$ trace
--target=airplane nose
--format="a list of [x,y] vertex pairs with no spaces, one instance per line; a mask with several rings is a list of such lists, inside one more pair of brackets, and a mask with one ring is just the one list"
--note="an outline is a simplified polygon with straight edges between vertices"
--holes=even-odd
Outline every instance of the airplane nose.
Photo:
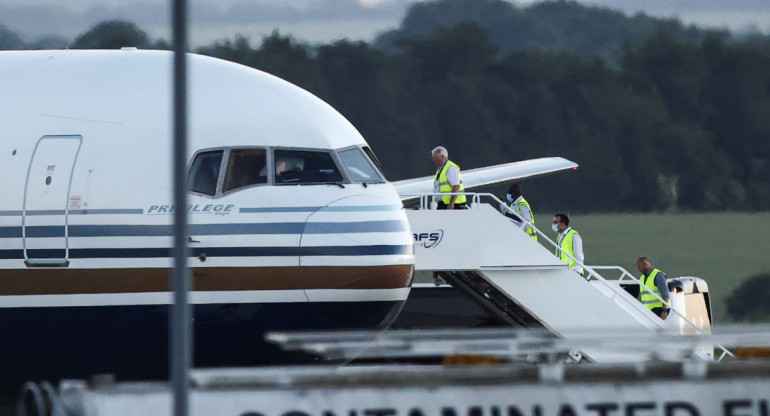
[[412,238],[407,219],[400,201],[369,195],[343,198],[325,206],[308,217],[303,232],[300,245],[300,264],[309,278],[305,295],[318,318],[327,328],[379,328],[389,326],[396,317],[408,295],[412,280],[414,265]]

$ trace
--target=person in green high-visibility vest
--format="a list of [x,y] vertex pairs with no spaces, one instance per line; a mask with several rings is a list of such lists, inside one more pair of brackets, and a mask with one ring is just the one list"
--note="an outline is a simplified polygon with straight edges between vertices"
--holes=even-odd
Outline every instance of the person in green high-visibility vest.
[[558,233],[557,243],[558,247],[555,252],[556,256],[560,258],[563,262],[568,263],[569,267],[582,275],[583,273],[583,268],[577,264],[573,258],[577,260],[580,264],[584,264],[584,255],[581,235],[569,225],[569,217],[565,214],[559,213],[554,216],[552,227],[553,231]]
[[[448,150],[440,145],[431,152],[433,161],[437,168],[434,180],[434,194],[445,193],[462,193],[464,189],[460,172],[460,167],[456,164],[448,159]],[[446,209],[458,209],[465,208],[467,199],[465,195],[435,195],[434,198],[437,203],[437,209],[441,210]]]
[[642,256],[636,259],[636,267],[642,274],[639,279],[640,281],[640,289],[638,299],[650,309],[654,313],[665,320],[668,315],[668,307],[657,298],[660,297],[668,304],[670,295],[667,283],[667,276],[661,271],[653,266],[647,258]]
[[528,202],[523,196],[521,186],[517,183],[510,184],[510,186],[505,198],[509,206],[503,206],[502,208],[504,215],[512,220],[530,236],[537,242],[537,235],[536,230],[521,219],[523,219],[534,225],[534,217],[530,206]]

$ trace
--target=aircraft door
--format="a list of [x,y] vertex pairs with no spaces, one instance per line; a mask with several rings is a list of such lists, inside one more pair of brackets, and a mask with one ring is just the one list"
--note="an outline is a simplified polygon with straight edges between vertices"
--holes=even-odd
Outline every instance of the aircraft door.
[[68,266],[68,203],[72,174],[82,141],[82,136],[44,136],[38,141],[31,158],[26,181],[23,214],[23,228],[25,263],[29,266]]

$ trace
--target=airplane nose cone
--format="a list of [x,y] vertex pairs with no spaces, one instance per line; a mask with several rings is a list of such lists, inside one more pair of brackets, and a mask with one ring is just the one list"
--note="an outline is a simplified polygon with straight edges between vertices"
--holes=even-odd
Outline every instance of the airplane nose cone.
[[319,318],[328,328],[383,328],[389,326],[396,317],[407,297],[412,281],[414,262],[412,238],[407,219],[400,201],[374,196],[353,196],[335,201],[310,215],[305,225],[300,246],[300,266],[307,271],[308,283],[305,295]]

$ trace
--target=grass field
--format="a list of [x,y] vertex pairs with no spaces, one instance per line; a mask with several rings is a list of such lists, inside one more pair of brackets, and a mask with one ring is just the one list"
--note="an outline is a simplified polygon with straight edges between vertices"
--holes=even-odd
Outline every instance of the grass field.
[[[770,213],[645,214],[570,214],[571,226],[578,230],[583,239],[587,265],[619,265],[638,276],[634,263],[635,258],[643,254],[670,277],[687,276],[697,276],[707,280],[712,299],[715,324],[730,322],[725,302],[726,297],[746,279],[757,274],[770,272],[770,260],[765,252],[770,246]],[[536,215],[536,223],[541,230],[548,230],[549,238],[556,233],[550,232],[551,215]]]

